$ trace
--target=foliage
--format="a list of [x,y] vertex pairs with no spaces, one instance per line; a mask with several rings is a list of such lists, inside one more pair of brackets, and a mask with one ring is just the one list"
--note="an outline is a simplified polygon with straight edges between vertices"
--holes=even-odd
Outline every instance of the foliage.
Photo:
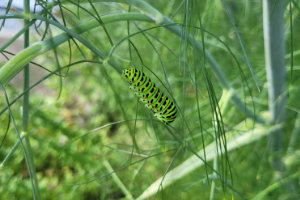
[[[273,87],[267,74],[265,63],[264,29],[262,19],[263,4],[259,1],[210,1],[178,0],[148,2],[139,0],[111,1],[73,1],[65,0],[49,2],[36,0],[37,9],[27,12],[10,8],[9,1],[6,14],[0,16],[4,26],[13,18],[27,21],[23,30],[0,48],[0,52],[10,60],[1,63],[0,74],[0,83],[4,86],[7,96],[2,91],[0,105],[0,135],[3,140],[0,149],[1,166],[0,177],[0,199],[145,199],[149,198],[168,199],[199,199],[199,194],[204,199],[299,199],[299,163],[299,143],[297,137],[300,125],[299,104],[299,58],[300,38],[291,36],[299,31],[299,3],[292,1],[284,6],[285,14],[285,29],[286,63],[287,78],[277,84],[287,85],[282,95],[288,94],[288,100],[284,107],[287,116],[280,122],[270,120],[271,111],[268,90]],[[134,96],[121,76],[121,71],[129,67],[143,69],[164,93],[174,97],[178,111],[177,119],[170,125],[163,124]],[[18,84],[14,84],[25,64],[30,63],[31,86],[37,81],[35,86],[30,91],[29,105],[22,104],[24,89]],[[27,31],[31,32],[30,43],[22,52],[13,52],[15,56],[10,55],[6,48]],[[270,150],[273,134],[283,132],[278,153]],[[281,172],[273,161],[279,159],[283,167]],[[24,107],[29,110],[29,117],[24,117]],[[34,192],[37,182],[39,194]],[[11,104],[8,110],[6,96]],[[16,127],[21,136],[16,136]],[[24,130],[24,120],[28,127]]]

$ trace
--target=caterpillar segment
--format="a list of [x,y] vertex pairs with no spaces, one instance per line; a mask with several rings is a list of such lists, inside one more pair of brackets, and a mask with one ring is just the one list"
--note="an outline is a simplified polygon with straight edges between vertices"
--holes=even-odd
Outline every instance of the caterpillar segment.
[[163,94],[159,88],[152,82],[150,78],[146,76],[143,72],[133,68],[128,68],[123,71],[122,75],[125,80],[129,82],[130,86],[130,89],[134,90],[134,94],[138,96],[140,101],[144,103],[146,107],[153,111],[156,118],[166,124],[168,124],[174,121],[177,115],[177,110],[175,105],[171,99],[167,96]]

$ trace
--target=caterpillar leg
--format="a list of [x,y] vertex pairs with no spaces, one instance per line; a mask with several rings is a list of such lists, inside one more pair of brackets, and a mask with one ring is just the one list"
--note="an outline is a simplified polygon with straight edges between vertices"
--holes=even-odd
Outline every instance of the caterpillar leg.
[[147,102],[142,102],[145,103],[145,107],[149,109],[151,109],[151,105],[147,104]]

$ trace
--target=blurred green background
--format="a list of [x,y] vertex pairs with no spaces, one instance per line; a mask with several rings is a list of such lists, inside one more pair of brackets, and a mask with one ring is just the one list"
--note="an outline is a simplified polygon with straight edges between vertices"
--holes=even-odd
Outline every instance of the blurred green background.
[[[0,199],[135,199],[145,192],[150,185],[176,167],[181,166],[199,151],[207,149],[205,155],[216,155],[211,159],[201,155],[196,159],[206,162],[192,170],[185,167],[175,172],[178,176],[161,190],[156,189],[147,199],[299,199],[299,140],[296,135],[300,132],[299,107],[299,71],[300,39],[297,34],[300,30],[299,1],[291,1],[284,4],[285,39],[286,48],[285,63],[286,79],[284,93],[289,98],[284,107],[286,114],[282,126],[281,146],[276,155],[282,165],[281,170],[273,166],[271,161],[275,154],[270,149],[270,129],[278,124],[269,121],[268,79],[265,64],[263,14],[263,6],[261,1],[220,1],[173,0],[169,1],[146,1],[140,4],[135,1],[116,2],[94,1],[52,1],[36,1],[36,15],[44,17],[45,21],[37,19],[30,29],[30,45],[43,40],[50,40],[64,31],[50,24],[48,20],[55,20],[68,29],[95,19],[99,23],[98,27],[79,34],[87,43],[80,42],[74,37],[61,45],[34,58],[30,64],[30,81],[31,85],[59,68],[64,68],[47,78],[30,91],[28,126],[25,136],[30,142],[29,154],[32,156],[40,195],[32,193],[34,180],[30,177],[22,149],[8,111],[3,109],[7,106],[3,91],[1,97],[0,133],[1,138]],[[120,75],[120,71],[129,67],[134,67],[144,71],[160,89],[175,99],[179,115],[169,127],[159,122],[147,108],[140,102]],[[237,108],[228,96],[228,90],[219,80],[204,53],[188,42],[189,35],[203,45],[204,50],[210,53],[219,65],[222,72],[245,107],[255,114],[254,120],[245,114],[245,110]],[[102,17],[113,14],[117,16],[123,13],[140,13],[151,18],[159,17],[152,9],[169,18],[181,28],[180,35],[176,35],[164,25],[138,20],[123,20],[103,25]],[[23,92],[23,76],[19,72],[5,87],[10,102]],[[19,98],[10,108],[18,130],[22,133],[24,103]],[[2,51],[1,66],[5,66],[7,59],[14,57],[7,52],[18,55],[22,48],[21,37]],[[11,22],[7,13],[15,14],[22,13],[23,9],[9,8],[9,0],[1,13],[3,25],[0,35],[4,36],[5,26]],[[101,58],[90,50],[86,44],[90,44],[106,57]],[[247,64],[240,42],[244,45],[251,67]],[[236,139],[246,134],[249,144]],[[227,152],[226,143],[232,144],[235,148]],[[261,131],[261,137],[255,140],[257,127]],[[256,122],[257,118],[263,118],[267,123]],[[8,41],[9,37],[2,40],[1,47]],[[84,61],[76,65],[69,65],[79,61]],[[253,70],[255,77],[251,74],[249,67]],[[21,25],[25,16],[18,21]],[[112,56],[107,57],[113,48]],[[112,62],[118,70],[111,66]],[[8,122],[10,126],[6,133]],[[191,161],[188,166],[195,164]],[[230,20],[231,15],[234,25]]]

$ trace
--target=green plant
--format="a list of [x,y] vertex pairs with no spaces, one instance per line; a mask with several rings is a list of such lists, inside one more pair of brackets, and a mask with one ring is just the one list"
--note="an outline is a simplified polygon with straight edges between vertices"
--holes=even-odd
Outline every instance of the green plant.
[[[37,9],[29,11],[29,1],[24,1],[24,7],[19,12],[11,8],[13,2],[9,0],[3,15],[1,29],[11,18],[25,21],[24,27],[0,47],[0,53],[8,59],[0,67],[0,79],[3,97],[0,103],[2,141],[0,148],[1,167],[0,190],[1,199],[14,198],[33,199],[145,199],[155,197],[162,199],[198,199],[201,192],[203,199],[260,199],[299,198],[298,164],[299,103],[298,99],[299,67],[299,38],[293,38],[293,33],[299,32],[299,5],[298,1],[266,0],[262,2],[248,1],[197,1],[193,0],[150,2],[139,0],[108,1],[98,0],[72,1],[68,0],[52,1],[36,1]],[[123,68],[151,69],[156,86],[174,98],[178,114],[176,120],[169,125],[165,125],[155,119],[149,111],[130,95],[121,75]],[[24,49],[14,55],[7,48],[24,35]],[[24,69],[24,89],[12,84],[14,78]],[[286,55],[285,43],[291,52]],[[263,9],[263,24],[260,18]],[[290,63],[290,69],[284,66]]]

